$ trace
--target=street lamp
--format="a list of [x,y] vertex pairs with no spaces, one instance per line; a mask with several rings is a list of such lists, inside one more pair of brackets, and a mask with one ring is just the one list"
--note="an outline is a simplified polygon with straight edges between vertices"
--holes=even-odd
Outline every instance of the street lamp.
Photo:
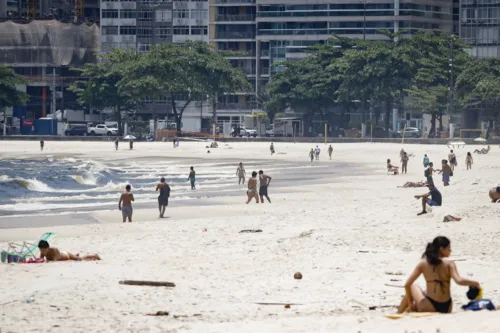
[[367,0],[361,0],[361,2],[363,5],[363,40],[366,40],[366,4],[371,2]]

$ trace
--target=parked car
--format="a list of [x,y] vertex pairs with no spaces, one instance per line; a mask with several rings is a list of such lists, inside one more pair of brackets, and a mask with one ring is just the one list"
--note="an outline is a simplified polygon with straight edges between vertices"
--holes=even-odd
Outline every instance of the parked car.
[[88,134],[93,136],[98,135],[104,135],[111,136],[118,135],[118,129],[114,127],[109,127],[103,124],[99,124],[94,127],[89,127],[87,131]]
[[238,133],[237,135],[238,131],[237,129],[236,131],[234,127],[231,131],[231,136],[234,137],[238,136],[239,137],[257,137],[258,134],[256,130],[247,129],[244,127],[239,127],[239,135]]
[[65,130],[64,134],[66,135],[64,136],[86,136],[88,132],[87,131],[87,126],[74,126],[69,129]]
[[[418,128],[412,127],[408,127],[405,129],[404,136],[408,138],[412,137],[416,138],[420,137],[420,131]],[[396,137],[402,138],[403,134],[403,130],[401,130],[396,132]]]

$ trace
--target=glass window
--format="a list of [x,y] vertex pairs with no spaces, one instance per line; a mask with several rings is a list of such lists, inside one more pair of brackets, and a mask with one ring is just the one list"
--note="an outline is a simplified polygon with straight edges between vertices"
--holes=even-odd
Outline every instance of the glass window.
[[192,26],[191,29],[191,35],[207,35],[208,33],[208,27],[206,26]]
[[136,26],[120,26],[120,35],[135,35],[136,33]]
[[189,35],[189,26],[177,26],[173,28],[173,34],[176,35]]
[[137,12],[137,19],[140,21],[149,21],[153,19],[153,12],[151,11],[146,11],[142,10]]
[[155,17],[156,22],[171,22],[172,20],[172,10],[159,10],[157,11],[156,12]]
[[134,9],[124,9],[120,10],[120,18],[136,18],[136,10]]
[[118,10],[116,9],[105,9],[107,10],[102,10],[101,14],[101,18],[103,19],[118,18]]
[[118,35],[118,26],[102,26],[101,29],[102,35]]
[[178,9],[173,11],[173,18],[183,19],[185,18],[189,18],[189,10],[187,9]]
[[208,17],[208,10],[204,9],[192,9],[191,12],[191,18],[194,19],[207,19]]
[[167,38],[171,37],[172,33],[172,29],[170,28],[162,27],[160,28],[156,28],[155,32],[157,36],[158,36],[161,38]]
[[136,28],[137,36],[140,37],[151,37],[152,35],[152,31],[151,27],[138,27]]

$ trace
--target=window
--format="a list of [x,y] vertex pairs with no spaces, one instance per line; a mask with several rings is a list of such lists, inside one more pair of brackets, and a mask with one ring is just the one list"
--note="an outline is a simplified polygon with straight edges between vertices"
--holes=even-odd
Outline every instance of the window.
[[200,9],[192,9],[191,12],[191,18],[194,19],[207,19],[208,17],[208,10]]
[[149,51],[150,45],[151,44],[146,44],[140,43],[138,46],[139,53],[140,52],[145,52]]
[[120,18],[129,18],[131,19],[136,18],[136,10],[134,9],[124,9],[120,10]]
[[103,19],[119,18],[118,17],[118,10],[116,9],[109,9],[105,10],[102,10],[101,17]]
[[118,26],[102,26],[101,29],[102,35],[118,35]]
[[120,35],[135,35],[136,33],[136,26],[120,26]]
[[173,28],[173,34],[176,35],[189,35],[189,26],[177,26]]
[[159,10],[157,11],[156,12],[156,16],[155,18],[156,22],[171,22],[172,20],[172,11],[170,10]]
[[171,37],[172,33],[172,29],[170,28],[160,27],[162,28],[156,28],[155,32],[156,34],[159,38],[166,38]]
[[207,35],[208,33],[208,27],[206,26],[192,26],[191,29],[191,35]]
[[174,10],[173,13],[173,17],[176,18],[181,18],[179,19],[185,18],[189,18],[189,10],[187,9],[180,9],[178,10]]
[[146,11],[142,10],[142,11],[137,12],[137,19],[140,21],[151,21],[153,18],[153,12],[151,11]]

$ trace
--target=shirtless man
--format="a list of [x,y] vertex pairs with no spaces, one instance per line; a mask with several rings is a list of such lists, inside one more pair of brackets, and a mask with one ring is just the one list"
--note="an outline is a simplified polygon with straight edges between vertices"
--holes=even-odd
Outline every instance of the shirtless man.
[[79,261],[84,260],[102,260],[98,254],[81,257],[77,254],[75,255],[65,251],[61,251],[57,248],[52,248],[47,241],[41,240],[38,245],[40,252],[40,258],[49,261],[62,261],[75,260]]
[[189,174],[188,178],[188,182],[189,180],[191,185],[191,190],[196,190],[195,183],[196,178],[195,177],[195,172],[193,167],[191,165]]
[[271,201],[268,195],[268,187],[272,179],[272,177],[268,176],[263,173],[263,170],[259,170],[259,179],[260,183],[259,194],[261,203],[264,203],[264,198],[265,196],[269,203],[271,203]]
[[330,145],[328,149],[329,158],[331,161],[332,157],[333,149],[331,145]]
[[126,189],[126,191],[122,193],[120,198],[118,207],[121,212],[122,212],[123,222],[124,224],[126,221],[128,217],[128,222],[132,222],[132,215],[133,211],[132,206],[132,202],[135,201],[133,194],[129,191],[131,191],[131,185],[127,185],[125,189]]
[[40,140],[40,148],[42,152],[44,148],[44,140]]
[[243,166],[242,162],[240,162],[238,167],[236,171],[236,175],[238,176],[239,180],[239,185],[245,182],[246,172]]
[[160,192],[158,199],[159,217],[162,218],[164,217],[165,210],[168,205],[168,201],[170,193],[170,189],[169,185],[165,182],[165,178],[162,177],[159,184],[157,185],[156,190]]
[[247,195],[248,199],[246,203],[247,205],[253,199],[251,198],[255,198],[257,204],[258,202],[259,204],[259,199],[257,191],[257,181],[256,176],[257,178],[257,172],[253,171],[252,173],[252,177],[250,178],[248,182],[248,186]]

